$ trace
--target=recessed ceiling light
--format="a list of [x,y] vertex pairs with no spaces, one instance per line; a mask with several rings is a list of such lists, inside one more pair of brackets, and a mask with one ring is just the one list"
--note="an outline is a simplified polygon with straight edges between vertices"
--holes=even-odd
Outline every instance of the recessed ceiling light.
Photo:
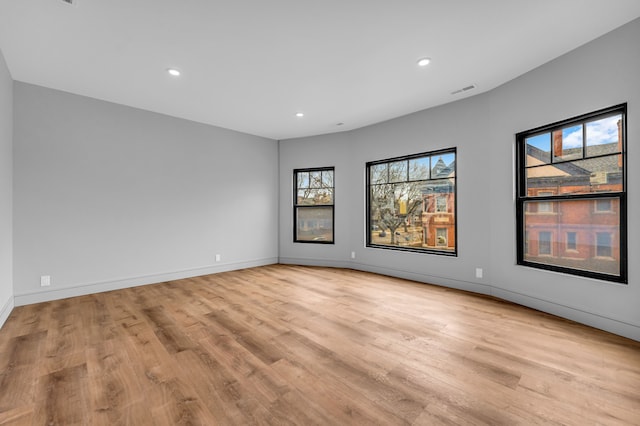
[[431,61],[431,59],[426,57],[424,58],[422,58],[417,61],[418,66],[424,67],[424,66],[428,65]]
[[176,77],[181,75],[181,73],[178,69],[172,68],[168,68],[167,71],[170,75]]
[[296,117],[303,117],[304,115],[304,113],[300,112],[298,112],[294,115],[296,115]]

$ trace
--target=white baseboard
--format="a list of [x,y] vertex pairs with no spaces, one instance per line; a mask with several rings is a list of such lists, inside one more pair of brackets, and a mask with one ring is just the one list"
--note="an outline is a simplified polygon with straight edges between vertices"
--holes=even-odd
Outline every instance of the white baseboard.
[[322,260],[290,258],[281,258],[280,263],[317,266],[342,267],[385,275],[430,284],[488,295],[570,320],[599,329],[634,340],[640,341],[640,326],[605,317],[548,301],[498,288],[490,285],[451,279],[419,273],[385,267],[381,267],[352,261]]
[[283,264],[291,265],[314,266],[318,266],[340,268],[351,268],[351,262],[347,261],[331,259],[321,259],[323,260],[304,258],[296,258],[280,257],[278,263]]
[[355,262],[350,262],[350,268],[352,269],[380,274],[414,281],[467,291],[487,295],[491,294],[491,287],[485,284],[445,278],[437,276],[396,269],[392,268],[374,266],[366,264],[362,264]]
[[432,284],[469,291],[482,294],[490,294],[491,287],[485,284],[448,279],[431,275],[418,273],[397,269],[385,267],[380,267],[368,264],[361,263],[354,261],[347,261],[331,259],[322,259],[290,258],[280,258],[279,263],[283,264],[343,268],[375,273],[409,280]]
[[175,280],[229,271],[273,264],[278,262],[277,257],[251,260],[239,262],[222,264],[177,271],[134,277],[123,278],[99,282],[79,284],[72,287],[59,288],[29,293],[18,294],[14,295],[15,302],[15,306],[19,306],[97,293]]
[[626,337],[633,340],[640,341],[640,326],[634,325],[567,306],[561,305],[541,299],[492,286],[492,295],[498,298],[519,304],[524,306],[567,319],[621,336]]
[[0,312],[0,328],[3,328],[2,327],[8,318],[12,311],[15,305],[14,297],[10,297],[1,309]]

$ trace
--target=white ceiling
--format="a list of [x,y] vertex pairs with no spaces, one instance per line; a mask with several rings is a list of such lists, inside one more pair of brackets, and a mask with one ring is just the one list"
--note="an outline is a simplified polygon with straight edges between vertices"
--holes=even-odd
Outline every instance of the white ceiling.
[[[640,0],[199,0],[76,0],[73,6],[58,0],[0,0],[0,45],[13,79],[275,139],[285,139],[354,129],[489,90],[640,16]],[[416,60],[426,56],[433,60],[427,68],[416,67]],[[182,70],[182,76],[174,79],[165,72],[170,66]],[[474,83],[478,88],[456,95],[451,92]],[[294,115],[299,111],[306,113],[301,119]]]

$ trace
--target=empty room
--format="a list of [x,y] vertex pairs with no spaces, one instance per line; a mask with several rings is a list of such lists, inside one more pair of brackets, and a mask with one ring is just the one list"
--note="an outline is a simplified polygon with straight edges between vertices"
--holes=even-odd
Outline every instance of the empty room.
[[0,5],[0,425],[534,425],[640,425],[640,167],[637,160],[640,132],[640,4],[637,0],[343,1],[195,1],[1,0]]

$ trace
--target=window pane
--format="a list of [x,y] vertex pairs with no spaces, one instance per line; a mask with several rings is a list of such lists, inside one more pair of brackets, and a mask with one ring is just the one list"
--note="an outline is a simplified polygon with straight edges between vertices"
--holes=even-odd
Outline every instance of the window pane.
[[298,172],[297,175],[297,187],[300,188],[308,188],[309,186],[309,173],[307,172]]
[[316,204],[317,196],[317,190],[313,189],[303,189],[298,191],[298,196],[297,205],[311,205]]
[[309,205],[314,204],[315,194],[314,190],[308,189],[299,189],[297,195],[296,205]]
[[[455,221],[453,210],[436,213],[436,193],[427,191],[429,185],[417,182],[411,182],[403,184],[391,184],[372,187],[370,202],[371,213],[370,222],[372,226],[370,240],[374,244],[409,247],[438,248],[442,250],[453,251],[455,247],[455,241],[447,241],[447,244],[436,245],[436,226],[451,230],[453,236]],[[454,199],[453,193],[444,196],[446,201]],[[423,212],[424,206],[430,206],[430,213]],[[438,185],[452,189],[454,185]],[[431,233],[429,242],[424,238]]]
[[322,178],[321,180],[322,172],[320,171],[313,171],[309,173],[309,187],[314,188],[321,188],[322,186]]
[[433,179],[438,178],[451,177],[455,176],[455,154],[446,154],[434,156],[431,159],[431,178]]
[[526,138],[526,166],[531,166],[541,164],[547,164],[551,162],[551,144],[550,133],[545,133],[543,134]]
[[326,207],[305,207],[296,209],[296,241],[333,242],[333,207],[328,206]]
[[409,180],[425,180],[429,178],[430,162],[430,157],[422,157],[418,158],[409,160]]
[[329,170],[327,171],[323,171],[322,174],[322,186],[326,188],[331,188],[334,186],[333,181],[333,171]]
[[373,165],[370,168],[370,180],[371,184],[375,184],[388,183],[388,163]]
[[318,202],[315,204],[333,204],[334,202],[333,193],[334,195],[334,189],[332,188],[322,188],[324,189],[318,191]]
[[586,155],[590,157],[606,154],[617,153],[622,151],[622,143],[621,145],[622,132],[621,128],[622,124],[622,116],[620,114],[590,122],[586,124]]
[[333,204],[333,188],[322,188],[320,189],[303,189],[298,191],[297,205],[322,205]]
[[407,167],[408,163],[407,161],[401,161],[389,163],[389,183],[398,182],[404,182],[408,180],[408,171]]
[[[528,245],[524,248],[524,260],[533,262],[612,275],[620,275],[620,252],[619,248],[620,220],[619,209],[615,208],[609,214],[594,213],[594,200],[570,200],[554,201],[555,214],[535,214],[530,211],[538,211],[540,202],[534,201],[526,201],[524,218],[525,232],[529,239]],[[619,202],[617,198],[613,198],[609,200],[614,207]],[[560,244],[561,236],[566,236],[566,244]]]
[[554,161],[561,161],[579,159],[583,157],[582,153],[583,145],[583,129],[582,125],[576,125],[552,132]]
[[623,179],[621,155],[612,155],[608,156],[543,166],[527,168],[526,171],[528,196],[536,195],[536,187],[553,188],[556,194],[581,194],[593,192],[618,192],[623,190],[622,179]]

